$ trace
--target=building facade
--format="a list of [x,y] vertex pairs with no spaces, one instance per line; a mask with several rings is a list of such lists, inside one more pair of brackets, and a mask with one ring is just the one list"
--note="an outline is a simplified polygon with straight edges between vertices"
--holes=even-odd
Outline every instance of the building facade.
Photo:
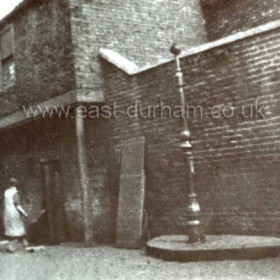
[[[277,234],[280,230],[280,215],[278,178],[279,152],[278,120],[280,44],[279,38],[280,23],[277,10],[280,1],[179,0],[169,1],[122,1],[50,0],[44,1],[26,0],[1,22],[1,117],[0,121],[1,173],[0,181],[3,191],[9,176],[17,176],[21,182],[24,202],[34,219],[43,207],[49,209],[52,228],[49,235],[75,241],[115,242],[121,167],[122,146],[126,140],[144,137],[145,141],[144,165],[145,175],[145,215],[144,238],[165,234],[186,232],[186,182],[184,160],[179,149],[181,122],[172,110],[181,103],[176,89],[175,64],[168,50],[174,39],[183,47],[182,61],[188,105],[200,108],[201,118],[191,117],[196,172],[195,183],[202,209],[202,217],[206,233],[234,233]],[[116,115],[96,117],[96,109],[101,109],[116,108]],[[157,109],[149,115],[150,106]]]

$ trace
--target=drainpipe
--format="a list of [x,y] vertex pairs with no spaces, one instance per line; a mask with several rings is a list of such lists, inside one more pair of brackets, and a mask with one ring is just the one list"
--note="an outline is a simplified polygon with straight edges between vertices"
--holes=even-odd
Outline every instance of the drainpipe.
[[92,245],[94,232],[93,231],[92,219],[91,206],[89,194],[89,179],[87,161],[86,143],[85,132],[85,127],[82,108],[81,106],[77,106],[75,109],[76,134],[77,140],[78,161],[79,165],[80,182],[82,199],[82,207],[84,222],[84,237],[85,245],[88,246]]

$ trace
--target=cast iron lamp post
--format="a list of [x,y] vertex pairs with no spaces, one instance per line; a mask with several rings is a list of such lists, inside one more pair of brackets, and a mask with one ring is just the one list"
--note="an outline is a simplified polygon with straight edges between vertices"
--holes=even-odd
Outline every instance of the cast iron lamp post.
[[181,133],[182,144],[180,146],[185,156],[187,187],[188,202],[187,209],[188,220],[187,224],[188,228],[188,242],[194,244],[192,243],[204,242],[205,238],[202,232],[200,218],[200,208],[194,188],[194,173],[195,175],[194,162],[192,148],[191,137],[191,133],[189,128],[187,116],[186,111],[186,102],[185,97],[183,75],[180,62],[180,56],[181,51],[175,43],[170,47],[170,52],[174,55],[176,62],[177,67],[176,72],[176,76],[178,80],[178,88],[181,100],[183,129]]

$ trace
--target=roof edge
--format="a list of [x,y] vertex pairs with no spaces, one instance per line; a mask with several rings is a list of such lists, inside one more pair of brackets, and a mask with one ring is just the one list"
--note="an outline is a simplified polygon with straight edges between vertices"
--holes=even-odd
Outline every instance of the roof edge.
[[136,64],[125,57],[114,51],[106,48],[100,48],[99,51],[99,53],[101,57],[117,67],[125,72],[129,75],[132,75],[137,73],[139,69],[139,68]]
[[[30,5],[34,3],[39,0],[24,0],[18,4],[14,9],[0,20],[0,27],[1,29],[3,25],[12,17],[18,12],[23,9],[28,7]],[[42,0],[44,1],[46,0]]]

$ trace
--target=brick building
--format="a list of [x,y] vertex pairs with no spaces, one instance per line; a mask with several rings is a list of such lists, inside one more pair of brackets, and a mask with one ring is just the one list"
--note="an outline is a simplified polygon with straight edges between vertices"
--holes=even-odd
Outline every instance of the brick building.
[[[190,120],[193,137],[196,173],[195,183],[202,209],[202,216],[206,233],[235,233],[278,234],[280,230],[280,194],[278,184],[280,162],[278,110],[280,84],[279,79],[280,50],[278,10],[279,0],[256,1],[198,0],[151,1],[145,0],[138,4],[134,1],[38,0],[26,0],[1,22],[1,113],[0,126],[1,172],[0,181],[3,189],[10,175],[20,178],[25,205],[35,218],[43,205],[52,211],[50,224],[61,232],[50,229],[50,235],[60,235],[70,240],[93,239],[98,242],[111,242],[115,240],[120,180],[122,169],[121,154],[126,140],[145,138],[144,166],[145,180],[145,225],[143,234],[145,238],[162,234],[186,232],[186,207],[184,162],[179,149],[181,122],[179,118],[160,116],[159,110],[152,118],[140,113],[133,117],[123,114],[109,118],[81,117],[81,104],[86,108],[118,107],[118,112],[124,112],[134,104],[147,110],[148,106],[163,104],[173,107],[180,104],[174,77],[175,64],[168,50],[174,36],[184,50],[182,57],[186,95],[189,104],[203,108],[203,118]],[[36,108],[52,108],[59,105],[70,109],[67,117],[51,116],[43,117],[39,111],[28,114],[25,109]],[[225,114],[216,118],[209,113],[212,108]]]

